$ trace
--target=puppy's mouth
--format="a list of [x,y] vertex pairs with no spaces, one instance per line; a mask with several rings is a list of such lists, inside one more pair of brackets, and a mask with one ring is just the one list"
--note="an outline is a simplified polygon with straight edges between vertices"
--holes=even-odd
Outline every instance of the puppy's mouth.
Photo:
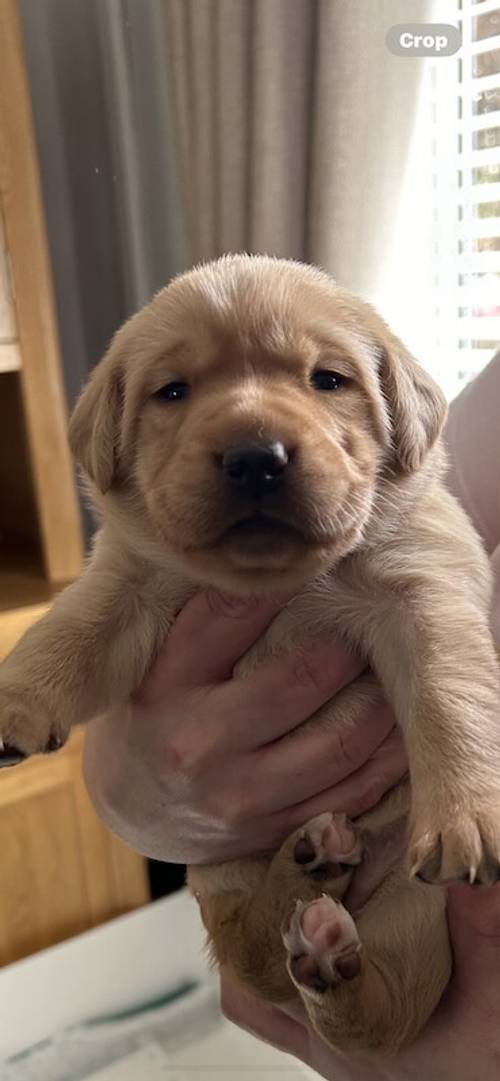
[[308,547],[306,539],[297,528],[280,518],[273,517],[260,511],[237,520],[225,529],[216,545],[229,559],[232,564],[241,567],[257,567],[271,564],[275,567],[281,566],[283,559],[287,564],[290,559],[294,559]]
[[222,540],[249,541],[255,538],[273,539],[279,541],[304,539],[302,534],[293,526],[288,523],[265,514],[257,512],[234,523],[225,530],[222,536]]

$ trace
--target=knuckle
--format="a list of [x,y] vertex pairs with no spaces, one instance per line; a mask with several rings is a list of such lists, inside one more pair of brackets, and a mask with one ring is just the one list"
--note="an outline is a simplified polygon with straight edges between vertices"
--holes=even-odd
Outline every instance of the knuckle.
[[164,749],[164,766],[168,774],[180,775],[192,778],[196,778],[202,770],[205,759],[204,749],[201,745],[199,739],[194,738],[191,732],[181,729],[171,737]]
[[226,822],[234,829],[240,829],[247,824],[250,814],[250,809],[248,805],[248,801],[242,793],[237,793],[229,800],[226,815]]
[[349,814],[354,815],[361,814],[375,807],[393,785],[393,781],[381,774],[371,776],[367,776],[362,783],[350,801]]
[[209,610],[213,615],[231,618],[240,618],[250,614],[256,610],[258,602],[255,598],[247,598],[226,594],[213,589],[206,590],[206,600]]
[[216,821],[222,823],[227,829],[234,830],[241,829],[242,826],[246,824],[248,817],[244,800],[239,792],[235,792],[227,789],[219,788],[218,791],[210,791],[207,795],[206,802],[206,813]]
[[365,807],[369,809],[376,805],[387,791],[390,786],[390,782],[382,775],[377,775],[368,779],[361,794]]
[[329,693],[333,695],[347,683],[354,679],[360,672],[362,667],[358,659],[351,653],[328,642],[318,642],[314,648],[304,649],[296,654],[292,660],[292,667],[293,675],[297,684],[321,694],[322,698]]
[[355,727],[346,728],[339,725],[335,733],[336,741],[336,755],[337,763],[341,769],[344,769],[346,774],[353,772],[359,768],[366,756],[363,752],[359,745]]
[[211,788],[206,795],[204,802],[203,809],[208,818],[219,823],[225,823],[227,815],[227,796],[225,791],[220,788],[216,789]]
[[311,689],[315,691],[321,690],[319,675],[315,667],[313,657],[310,653],[300,652],[293,657],[292,668],[295,683],[306,689]]

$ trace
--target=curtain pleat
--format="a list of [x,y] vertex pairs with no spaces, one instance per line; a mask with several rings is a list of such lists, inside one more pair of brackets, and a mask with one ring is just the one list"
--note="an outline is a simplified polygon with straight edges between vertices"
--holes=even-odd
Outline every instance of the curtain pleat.
[[391,241],[401,185],[410,145],[423,69],[422,60],[409,57],[396,57],[388,51],[385,41],[387,28],[398,23],[425,22],[431,19],[433,4],[424,0],[352,0],[348,3],[320,0],[315,62],[317,75],[313,117],[314,128],[306,257],[328,269],[346,287],[369,298],[375,291],[381,261]]
[[346,286],[369,297],[374,290],[385,245],[389,242],[411,138],[423,67],[420,59],[392,56],[385,44],[386,31],[395,23],[430,20],[434,0],[262,0],[165,0],[169,30],[168,51],[173,79],[185,206],[193,261],[215,257],[226,251],[246,250],[303,259],[325,266]]

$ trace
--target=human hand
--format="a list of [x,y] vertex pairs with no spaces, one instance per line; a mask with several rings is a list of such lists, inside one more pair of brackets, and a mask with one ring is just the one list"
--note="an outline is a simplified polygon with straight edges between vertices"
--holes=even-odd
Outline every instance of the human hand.
[[138,851],[157,859],[186,863],[217,862],[276,847],[296,828],[323,810],[344,811],[354,816],[374,805],[407,769],[402,740],[388,706],[369,707],[356,725],[301,731],[301,724],[361,672],[362,664],[340,644],[329,641],[285,659],[277,659],[243,679],[232,676],[235,663],[263,633],[281,607],[277,601],[243,602],[204,590],[190,600],[180,614],[152,670],[126,711],[121,709],[89,725],[84,762],[86,782],[97,811],[109,828]]
[[369,1062],[365,1057],[340,1055],[329,1049],[311,1027],[301,1002],[297,999],[285,1007],[269,1005],[257,1000],[236,984],[227,971],[221,973],[221,1003],[224,1014],[236,1024],[276,1047],[300,1059],[329,1081],[468,1081],[497,1081],[500,1074],[500,996],[498,990],[500,966],[500,885],[486,889],[459,885],[448,889],[448,920],[454,958],[453,977],[437,1009],[423,1033],[411,1047],[385,1063]]

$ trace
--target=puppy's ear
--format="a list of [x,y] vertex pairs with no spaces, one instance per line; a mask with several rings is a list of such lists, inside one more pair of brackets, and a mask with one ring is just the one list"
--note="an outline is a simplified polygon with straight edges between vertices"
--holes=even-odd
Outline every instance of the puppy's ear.
[[72,452],[87,474],[103,494],[109,490],[116,478],[119,464],[119,446],[123,398],[121,366],[117,362],[115,356],[108,355],[97,365],[82,392],[71,417],[69,428],[69,441]]
[[408,474],[419,469],[429,451],[439,436],[447,416],[447,405],[444,395],[432,378],[415,360],[399,340],[391,335],[383,344],[380,357],[380,378],[382,390],[388,407],[392,431],[393,447],[397,470]]

